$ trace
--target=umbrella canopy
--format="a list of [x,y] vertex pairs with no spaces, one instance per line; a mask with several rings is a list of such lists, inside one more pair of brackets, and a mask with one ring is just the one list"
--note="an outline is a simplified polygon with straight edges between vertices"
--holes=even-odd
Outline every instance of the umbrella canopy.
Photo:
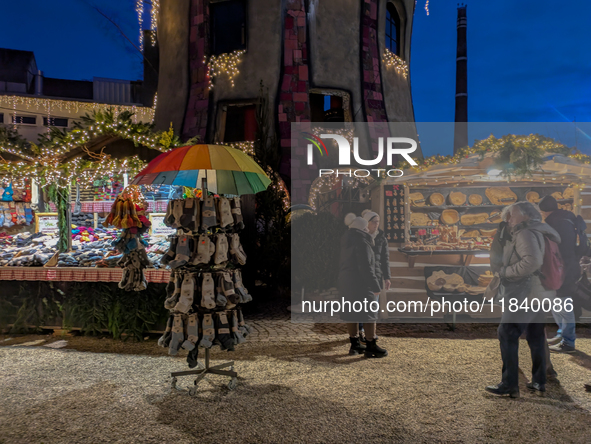
[[254,194],[264,190],[270,185],[271,181],[260,166],[250,157],[242,151],[224,145],[207,145],[203,144],[176,148],[160,155],[150,162],[135,178],[132,184],[137,185],[165,185],[184,186],[192,188],[201,188],[202,179],[207,178],[207,186],[210,191],[217,194],[228,194],[235,195]]

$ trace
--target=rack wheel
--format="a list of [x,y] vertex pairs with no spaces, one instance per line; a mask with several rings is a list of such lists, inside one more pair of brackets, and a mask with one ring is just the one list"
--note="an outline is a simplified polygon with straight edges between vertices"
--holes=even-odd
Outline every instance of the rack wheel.
[[236,388],[237,384],[237,378],[235,377],[234,376],[228,384],[228,389],[230,390],[234,390]]
[[176,389],[177,378],[175,377],[173,377],[171,383],[171,389]]
[[197,392],[197,387],[195,386],[196,387],[191,387],[188,392],[189,396],[193,396],[192,397],[196,396]]

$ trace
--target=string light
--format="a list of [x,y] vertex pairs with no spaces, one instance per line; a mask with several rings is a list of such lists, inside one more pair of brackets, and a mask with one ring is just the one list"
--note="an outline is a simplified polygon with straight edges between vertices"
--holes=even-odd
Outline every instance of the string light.
[[222,75],[226,75],[230,81],[233,88],[234,86],[234,78],[239,74],[238,65],[241,61],[242,55],[247,51],[243,50],[237,50],[230,53],[225,53],[217,56],[213,55],[209,58],[209,62],[205,56],[204,61],[208,66],[209,89],[213,89],[213,81],[216,77],[220,77]]
[[142,53],[144,49],[143,34],[143,15],[144,9],[143,4],[143,0],[136,0],[136,12],[138,17],[139,29],[139,38],[140,50]]
[[13,122],[16,122],[17,106],[21,106],[27,109],[43,110],[44,113],[51,113],[56,114],[56,110],[63,112],[79,114],[83,112],[91,113],[97,111],[103,112],[112,108],[117,113],[128,111],[134,113],[134,122],[153,122],[155,111],[155,103],[153,108],[138,106],[116,105],[92,102],[82,102],[70,100],[62,100],[12,95],[0,95],[0,105],[4,104],[13,107],[14,113]]
[[[342,171],[341,175],[333,174],[322,176],[315,180],[311,187],[308,200],[308,204],[312,209],[317,210],[318,198],[323,189],[327,189],[331,190],[334,189],[336,185],[342,184]],[[349,185],[353,188],[357,188],[362,185],[370,185],[374,179],[369,177],[353,177],[345,176],[351,181]],[[350,170],[345,170],[346,172],[350,172]]]
[[[352,147],[353,145],[355,132],[354,128],[331,129],[319,127],[315,127],[312,131],[314,135],[319,136],[322,134],[333,134],[342,136],[346,138],[349,142]],[[336,141],[333,142],[336,144]]]
[[159,0],[152,0],[151,17],[151,42],[152,46],[156,46],[156,34],[158,23],[158,18],[160,5],[159,4]]
[[429,16],[429,0],[426,0],[426,2],[424,8],[426,12],[426,15]]
[[405,79],[407,79],[409,70],[408,65],[404,60],[395,54],[390,51],[386,48],[384,52],[383,62],[388,68],[393,67],[398,74],[402,74]]

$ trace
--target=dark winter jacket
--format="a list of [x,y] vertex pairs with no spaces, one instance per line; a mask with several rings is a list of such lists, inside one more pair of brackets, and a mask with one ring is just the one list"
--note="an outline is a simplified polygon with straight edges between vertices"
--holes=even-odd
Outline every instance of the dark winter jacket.
[[575,251],[576,247],[576,230],[575,232],[576,217],[572,212],[560,209],[553,212],[547,217],[545,222],[553,228],[559,234],[561,241],[559,245],[559,249],[564,263],[565,277],[564,286],[571,286],[579,279],[581,272],[579,261]]
[[383,280],[388,280],[391,278],[389,261],[389,249],[388,242],[383,231],[378,229],[378,233],[374,239],[373,249],[375,257],[375,273],[381,288]]
[[[372,246],[373,246],[372,238],[369,234],[357,229],[348,229],[341,239],[340,268],[338,281],[339,295],[348,301],[352,303],[366,299],[370,301],[378,299],[374,294],[380,292],[380,286],[377,278],[375,274],[375,258]],[[364,315],[362,312],[356,315],[342,313],[340,318],[347,322],[362,322],[375,320],[375,314]]]

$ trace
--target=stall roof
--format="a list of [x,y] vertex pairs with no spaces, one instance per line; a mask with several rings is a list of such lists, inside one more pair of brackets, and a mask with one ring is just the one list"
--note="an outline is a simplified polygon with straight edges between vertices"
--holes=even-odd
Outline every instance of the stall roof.
[[488,182],[486,183],[497,182],[541,182],[550,181],[558,183],[591,183],[591,165],[581,163],[576,160],[560,154],[548,154],[539,170],[533,173],[531,177],[522,177],[516,176],[509,178],[495,173],[500,171],[494,171],[494,160],[491,154],[483,158],[477,154],[473,154],[456,164],[446,164],[434,165],[422,171],[418,171],[411,169],[405,169],[403,177],[386,179],[384,183],[406,183],[411,184],[425,183],[430,185],[443,184],[439,181],[451,181],[459,183]]

